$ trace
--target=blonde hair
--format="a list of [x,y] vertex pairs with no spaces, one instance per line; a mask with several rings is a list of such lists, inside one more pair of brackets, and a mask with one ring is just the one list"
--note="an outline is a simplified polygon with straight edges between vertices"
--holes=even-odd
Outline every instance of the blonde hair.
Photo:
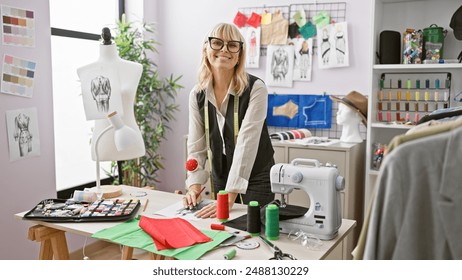
[[205,90],[213,79],[213,77],[210,63],[207,58],[207,53],[208,37],[216,37],[221,38],[226,41],[233,40],[242,41],[243,43],[242,48],[238,55],[239,55],[238,62],[234,69],[235,73],[232,82],[233,89],[238,96],[241,95],[248,85],[248,76],[245,69],[246,49],[245,39],[239,31],[234,25],[225,23],[220,23],[211,30],[204,39],[204,42],[202,50],[202,55],[198,73],[198,82],[196,88],[198,91]]

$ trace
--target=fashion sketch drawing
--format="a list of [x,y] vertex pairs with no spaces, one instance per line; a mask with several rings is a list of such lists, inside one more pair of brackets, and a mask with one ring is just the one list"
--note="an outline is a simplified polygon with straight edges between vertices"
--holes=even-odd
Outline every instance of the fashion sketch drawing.
[[269,45],[267,51],[267,63],[266,80],[268,81],[268,85],[276,86],[291,87],[293,78],[294,52],[294,45]]
[[105,119],[109,113],[115,111],[122,116],[124,114],[122,96],[123,84],[120,83],[120,77],[118,71],[109,65],[104,65],[103,69],[95,67],[94,69],[89,69],[80,75],[80,82],[84,108],[86,119],[89,120]]
[[320,68],[325,68],[344,67],[349,66],[348,36],[347,27],[347,22],[341,22],[333,24],[327,25],[317,30],[318,52],[318,63]]
[[261,28],[248,27],[244,30],[240,31],[246,34],[243,34],[246,39],[247,47],[246,64],[246,68],[259,68],[260,48],[260,42]]
[[9,111],[6,112],[7,117],[8,133],[9,138],[10,160],[12,161],[23,158],[26,158],[30,156],[38,155],[40,152],[37,119],[36,108],[31,108],[29,109],[25,109]]
[[290,40],[289,39],[289,44],[294,45],[295,51],[295,57],[293,79],[295,81],[311,81],[312,63],[312,56],[313,38],[306,39],[302,38],[295,38]]
[[109,78],[102,76],[98,76],[91,80],[91,92],[94,100],[95,100],[97,108],[98,111],[107,113],[109,110],[109,103],[111,95],[111,86]]

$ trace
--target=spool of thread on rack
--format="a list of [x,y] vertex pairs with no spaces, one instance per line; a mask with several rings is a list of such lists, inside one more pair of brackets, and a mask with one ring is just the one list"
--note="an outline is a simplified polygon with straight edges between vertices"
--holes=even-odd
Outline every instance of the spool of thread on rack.
[[225,222],[228,220],[229,216],[229,209],[228,194],[226,191],[222,190],[217,194],[217,219],[221,222]]
[[278,240],[279,238],[279,208],[277,205],[273,204],[269,204],[266,208],[265,213],[265,234],[267,239],[272,240]]
[[250,235],[255,236],[261,235],[260,234],[261,230],[260,209],[258,201],[250,201],[247,208],[247,231]]

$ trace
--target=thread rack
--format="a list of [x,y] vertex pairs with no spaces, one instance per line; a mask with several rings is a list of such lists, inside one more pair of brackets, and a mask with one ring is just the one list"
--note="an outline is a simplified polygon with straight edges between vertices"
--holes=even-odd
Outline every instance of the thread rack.
[[382,73],[379,82],[379,90],[377,98],[376,107],[377,113],[375,117],[375,121],[381,123],[417,124],[421,117],[435,110],[450,107],[451,83],[451,73],[447,72],[408,72],[404,73]]

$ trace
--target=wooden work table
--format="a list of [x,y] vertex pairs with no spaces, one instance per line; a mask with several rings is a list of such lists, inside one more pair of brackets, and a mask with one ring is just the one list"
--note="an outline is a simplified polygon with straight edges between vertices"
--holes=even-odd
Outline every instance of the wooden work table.
[[[28,239],[40,243],[40,252],[39,259],[69,259],[69,253],[65,233],[67,232],[89,237],[99,231],[119,224],[124,222],[107,222],[57,223],[22,219],[27,211],[15,214],[17,219],[31,223],[28,234]],[[332,252],[353,229],[356,225],[356,221],[347,219],[342,219],[342,223],[337,237],[331,240],[325,241],[319,249],[313,250],[301,246],[299,242],[293,241],[288,239],[286,234],[281,234],[279,240],[272,242],[283,251],[291,254],[298,259],[318,260],[327,258],[330,252]],[[138,214],[145,215],[149,217],[156,217],[154,213],[170,205],[179,201],[183,196],[177,194],[159,191],[142,189],[128,186],[123,186],[123,193],[120,198],[134,197],[144,191],[146,195],[142,197],[138,197],[142,203]],[[234,259],[247,260],[261,260],[268,259],[273,256],[272,250],[257,237],[251,237],[261,244],[257,249],[249,250],[236,249],[237,253]],[[223,259],[223,255],[230,249],[225,247],[215,249],[205,254],[201,259]],[[235,204],[230,214],[230,220],[246,214],[247,209],[246,205]],[[198,221],[192,220],[190,222],[199,229],[210,229],[210,224],[217,223],[217,219],[203,219]],[[133,248],[124,246],[122,255],[122,259],[131,259],[133,252]],[[163,259],[162,256],[152,255],[152,259]]]

